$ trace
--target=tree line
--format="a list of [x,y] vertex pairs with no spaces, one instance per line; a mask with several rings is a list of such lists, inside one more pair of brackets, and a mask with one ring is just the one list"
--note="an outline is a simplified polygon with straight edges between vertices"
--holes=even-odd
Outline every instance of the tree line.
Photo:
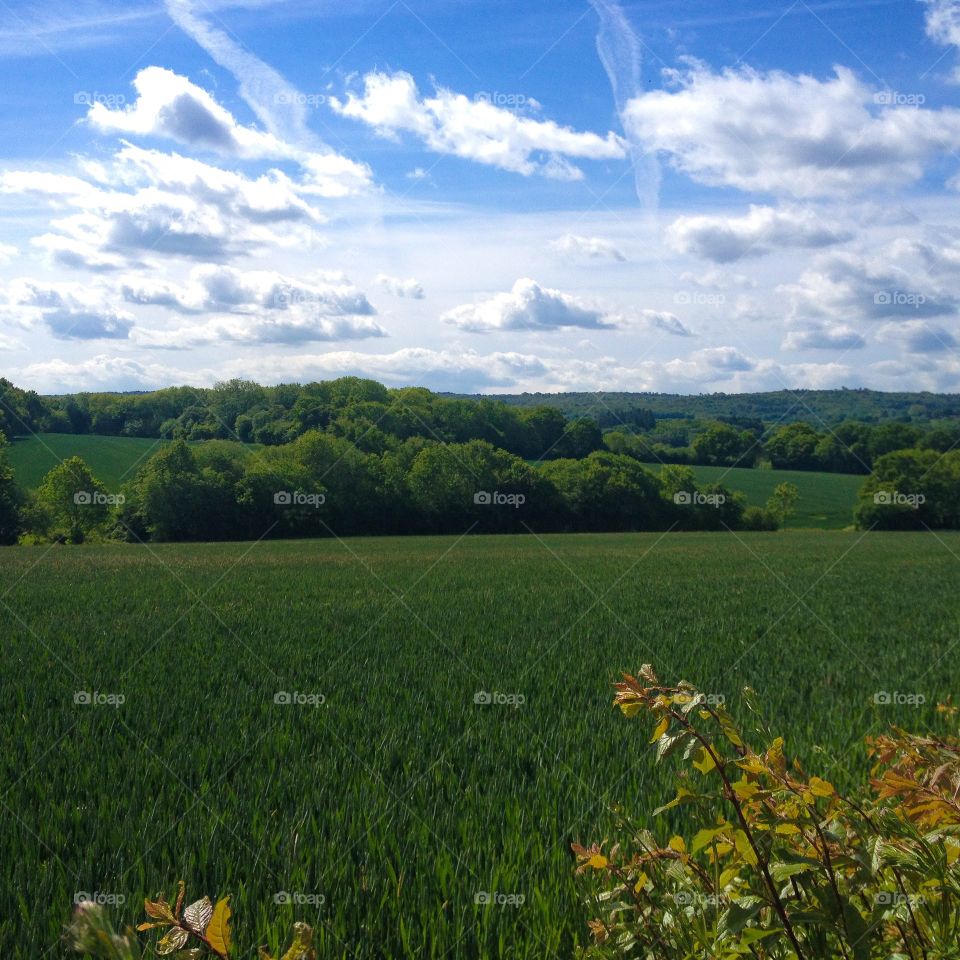
[[483,440],[447,444],[413,437],[382,454],[366,452],[349,441],[314,429],[286,445],[255,448],[227,440],[188,444],[182,439],[163,445],[120,490],[107,490],[82,459],[75,456],[52,468],[35,492],[17,492],[9,472],[0,471],[0,512],[7,492],[7,521],[0,520],[6,541],[79,543],[89,539],[139,542],[403,534],[511,533],[751,529],[776,529],[791,511],[797,491],[785,484],[763,508],[747,506],[744,496],[721,485],[698,485],[690,468],[670,465],[655,473],[628,456],[597,450],[580,459],[557,459],[536,466]]

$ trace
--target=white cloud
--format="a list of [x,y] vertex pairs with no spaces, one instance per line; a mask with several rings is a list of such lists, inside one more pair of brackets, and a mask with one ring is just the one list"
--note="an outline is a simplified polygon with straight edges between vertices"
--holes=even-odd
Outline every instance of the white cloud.
[[100,131],[145,137],[160,137],[174,140],[195,150],[208,151],[239,158],[291,160],[299,164],[306,174],[304,185],[323,196],[342,196],[363,190],[369,185],[370,171],[366,166],[324,149],[312,149],[288,142],[271,133],[241,124],[206,91],[186,78],[162,67],[151,66],[141,70],[132,81],[138,95],[134,103],[115,108],[98,101],[91,104],[88,114],[89,122]]
[[[936,42],[946,46],[960,46],[960,2],[956,0],[924,0],[926,7],[925,23],[927,35]],[[960,69],[955,69],[952,79],[956,82],[960,82]]]
[[866,339],[849,325],[841,324],[834,325],[810,322],[800,328],[789,331],[782,344],[782,349],[799,351],[806,350],[842,350],[863,349],[866,345]]
[[623,159],[626,155],[624,142],[611,131],[605,138],[590,132],[578,132],[553,122],[529,119],[485,101],[474,100],[441,87],[432,97],[422,97],[412,76],[404,72],[389,74],[375,71],[365,74],[363,95],[348,92],[345,101],[330,97],[330,105],[337,113],[367,123],[381,136],[393,138],[403,131],[417,136],[433,151],[457,156],[525,175],[537,174],[563,180],[581,179],[583,173],[566,159]]
[[875,93],[846,68],[836,67],[834,76],[822,81],[808,75],[793,75],[781,71],[761,72],[745,67],[714,73],[703,64],[695,64],[684,72],[670,71],[676,90],[651,90],[631,100],[624,117],[633,138],[669,155],[674,167],[701,183],[750,191],[805,197],[848,194],[911,183],[921,176],[927,161],[960,147],[960,110],[949,108],[934,110],[905,105],[878,105]]
[[960,345],[954,335],[942,326],[919,320],[910,320],[905,322],[884,324],[880,331],[880,339],[893,343],[909,353],[922,355],[955,352]]
[[572,260],[581,259],[610,259],[618,261],[626,261],[626,257],[611,241],[597,237],[584,237],[570,233],[566,233],[550,243],[550,248],[561,255]]
[[105,288],[83,284],[49,282],[19,279],[10,283],[1,293],[9,311],[6,316],[7,322],[25,328],[44,323],[54,338],[65,340],[127,339],[133,326],[133,315],[114,307]]
[[403,279],[380,273],[376,278],[376,283],[393,295],[401,298],[420,299],[425,299],[425,292],[421,283],[414,278]]
[[768,206],[750,205],[749,212],[739,217],[704,215],[678,217],[667,229],[667,242],[679,252],[688,253],[719,263],[728,263],[745,258],[762,256],[776,249],[795,247],[804,248],[819,248],[842,242],[852,237],[851,232],[831,225],[809,210],[796,207],[773,208]]
[[557,290],[542,287],[530,278],[522,278],[515,282],[511,291],[500,293],[478,303],[461,305],[443,315],[444,322],[472,332],[488,332],[498,330],[520,330],[541,331],[575,327],[593,329],[610,329],[618,326],[618,322],[603,311],[590,307],[577,298]]

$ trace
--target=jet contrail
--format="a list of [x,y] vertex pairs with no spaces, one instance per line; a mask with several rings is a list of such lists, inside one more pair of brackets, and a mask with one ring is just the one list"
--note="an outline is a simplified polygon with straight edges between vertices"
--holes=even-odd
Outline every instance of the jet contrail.
[[238,83],[240,94],[269,132],[286,142],[319,151],[325,146],[307,126],[305,100],[293,86],[279,73],[246,49],[223,30],[211,25],[196,14],[192,0],[166,0],[166,9],[172,20],[219,64],[233,75]]
[[646,211],[654,217],[657,213],[659,204],[660,170],[656,155],[639,142],[631,128],[627,113],[628,102],[642,92],[642,58],[640,42],[617,0],[588,0],[601,20],[596,42],[599,57],[609,79],[619,117],[630,146],[630,154],[635,176],[637,196]]

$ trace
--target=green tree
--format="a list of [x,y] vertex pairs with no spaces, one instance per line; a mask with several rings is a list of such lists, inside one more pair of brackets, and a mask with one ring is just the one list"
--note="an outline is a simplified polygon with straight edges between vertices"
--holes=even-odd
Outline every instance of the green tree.
[[103,485],[94,475],[82,458],[73,456],[51,469],[40,484],[36,496],[39,505],[49,520],[50,526],[44,533],[76,543],[82,543],[92,533],[101,529],[109,517],[115,498],[108,494]]
[[749,430],[738,430],[728,424],[718,422],[710,425],[695,438],[692,445],[698,463],[710,465],[737,465],[750,466],[754,458],[754,451],[757,445],[754,435]]
[[794,514],[800,495],[799,490],[795,484],[788,482],[782,482],[776,486],[766,505],[767,511],[775,518],[780,526],[785,526],[788,518]]
[[22,529],[22,507],[20,494],[16,484],[13,471],[6,460],[6,450],[7,442],[4,434],[0,431],[0,545],[16,544]]

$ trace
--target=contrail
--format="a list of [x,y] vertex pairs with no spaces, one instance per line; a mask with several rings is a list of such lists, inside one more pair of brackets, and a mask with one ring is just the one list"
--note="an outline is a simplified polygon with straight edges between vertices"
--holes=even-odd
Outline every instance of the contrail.
[[610,82],[617,111],[630,146],[630,154],[635,176],[637,196],[646,211],[652,216],[656,216],[659,207],[660,169],[655,153],[646,150],[633,133],[626,112],[629,101],[642,92],[642,58],[640,42],[617,0],[588,0],[601,20],[596,42],[598,54]]
[[223,30],[212,26],[196,14],[192,0],[166,0],[166,8],[172,20],[219,64],[233,75],[238,83],[240,94],[269,132],[286,142],[317,150],[325,146],[307,126],[305,99],[281,74],[247,50]]

